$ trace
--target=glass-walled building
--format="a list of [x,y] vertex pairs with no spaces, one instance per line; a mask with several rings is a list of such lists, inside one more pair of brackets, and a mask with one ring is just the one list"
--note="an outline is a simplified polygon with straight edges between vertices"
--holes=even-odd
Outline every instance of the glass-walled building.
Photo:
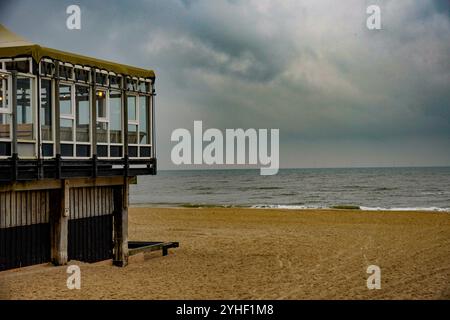
[[154,119],[155,75],[153,71],[133,67],[55,50],[18,40],[4,28],[0,26],[0,104],[0,180],[10,181],[52,178],[79,177],[150,174],[156,174],[156,162],[154,128]]

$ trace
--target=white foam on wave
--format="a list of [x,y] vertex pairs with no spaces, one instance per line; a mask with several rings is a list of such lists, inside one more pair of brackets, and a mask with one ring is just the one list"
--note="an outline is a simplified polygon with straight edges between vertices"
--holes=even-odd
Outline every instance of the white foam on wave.
[[251,208],[264,209],[288,209],[295,210],[314,209],[326,209],[326,207],[313,206],[297,205],[270,205],[264,204],[262,205],[255,205],[251,206]]
[[450,212],[450,208],[429,207],[395,207],[391,208],[375,207],[369,207],[361,206],[360,208],[361,210],[370,211],[422,211],[443,212]]
[[[359,206],[360,210],[367,211],[415,211],[438,212],[450,212],[450,208],[428,207],[395,207],[391,208],[377,207],[373,207]],[[250,208],[265,209],[286,209],[290,210],[323,209],[332,209],[334,208],[323,206],[319,206],[297,205],[274,205],[263,204],[259,205],[254,205]]]

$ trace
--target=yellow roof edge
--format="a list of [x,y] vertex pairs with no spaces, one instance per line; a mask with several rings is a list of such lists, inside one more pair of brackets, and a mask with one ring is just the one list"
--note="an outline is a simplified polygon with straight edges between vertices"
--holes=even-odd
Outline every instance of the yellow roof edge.
[[55,49],[43,47],[34,43],[33,45],[29,45],[13,47],[0,47],[0,58],[32,57],[36,62],[40,62],[44,58],[51,58],[63,62],[96,68],[112,72],[126,76],[155,79],[155,75],[154,71],[108,61],[73,53],[66,52]]

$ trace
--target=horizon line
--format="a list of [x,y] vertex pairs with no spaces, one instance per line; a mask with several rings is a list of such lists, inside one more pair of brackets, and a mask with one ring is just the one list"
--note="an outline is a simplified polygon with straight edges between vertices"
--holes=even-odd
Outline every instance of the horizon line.
[[[384,169],[405,168],[450,168],[450,164],[446,165],[426,165],[392,166],[356,166],[348,167],[344,166],[334,167],[287,167],[279,168],[279,170],[286,170],[301,169],[305,170],[312,169],[381,169],[386,168]],[[158,169],[158,171],[206,171],[211,170],[209,171],[232,170],[260,170],[260,168],[232,168],[227,167],[223,168],[207,168],[175,169]]]

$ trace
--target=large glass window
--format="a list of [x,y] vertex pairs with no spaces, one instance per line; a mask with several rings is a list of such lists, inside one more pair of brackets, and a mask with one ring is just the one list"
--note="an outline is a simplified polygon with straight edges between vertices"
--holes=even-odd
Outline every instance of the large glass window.
[[128,143],[131,144],[136,144],[138,143],[137,134],[138,130],[137,129],[138,126],[137,125],[129,124],[128,127]]
[[34,140],[34,124],[32,102],[32,98],[33,94],[32,89],[32,79],[25,77],[18,76],[17,81],[17,135],[18,139],[23,140]]
[[8,96],[9,80],[7,75],[0,74],[0,110],[10,109],[9,108],[9,101]]
[[145,93],[147,90],[147,83],[144,81],[140,81],[139,84],[139,91],[143,93]]
[[11,119],[12,121],[11,110],[9,104],[9,79],[7,74],[0,73],[0,156],[4,157],[7,156],[11,156],[11,140],[12,132]]
[[42,61],[41,64],[41,74],[47,76],[54,76],[55,72],[55,64],[52,62]]
[[6,113],[0,113],[0,139],[11,139],[11,115]]
[[128,155],[131,157],[151,157],[151,145],[150,129],[150,117],[149,102],[150,96],[144,95],[128,95],[127,99],[128,105],[128,135],[127,139],[129,144],[128,151]]
[[115,88],[119,89],[120,87],[121,82],[121,78],[117,76],[114,76],[110,75],[109,78],[109,84],[111,88]]
[[96,99],[97,103],[97,117],[100,118],[107,118],[107,111],[106,96],[106,92],[102,90],[98,90],[96,93],[97,97]]
[[127,98],[128,116],[128,120],[130,121],[137,120],[137,111],[136,100],[136,96],[128,96]]
[[71,119],[61,118],[60,121],[60,133],[61,141],[64,141],[69,142],[73,141],[73,120]]
[[90,142],[90,110],[89,97],[90,99],[89,91],[89,87],[84,86],[80,86],[76,85],[76,93],[75,97],[76,101],[76,142]]
[[73,68],[70,66],[60,65],[59,68],[59,77],[62,78],[67,79],[65,80],[73,79]]
[[[9,93],[8,89],[9,87],[9,80],[7,74],[0,74],[0,139],[5,139],[7,140],[11,139],[11,117],[9,105],[9,101],[8,97]],[[5,149],[4,152],[0,152],[0,155],[4,155],[7,154]],[[1,145],[0,148],[1,150]]]
[[108,122],[97,122],[97,142],[100,143],[108,143]]
[[104,73],[97,71],[95,75],[95,81],[98,85],[103,86],[107,86],[108,75]]
[[9,62],[5,62],[5,66],[7,70],[13,70],[24,73],[30,73],[30,60],[28,59],[23,59],[25,60],[20,59],[20,60],[11,61]]
[[113,90],[100,90],[97,94],[97,144],[97,155],[100,157],[121,157],[123,154],[123,150],[122,146],[123,140],[122,136],[123,128],[122,97],[121,92]]
[[106,91],[102,90],[98,90],[96,93],[96,99],[97,121],[97,143],[108,143],[108,125],[107,102]]
[[72,85],[60,84],[59,89],[60,110],[61,115],[72,115],[72,99],[71,101]]
[[61,156],[69,157],[89,157],[91,153],[91,148],[89,144],[91,140],[91,116],[90,89],[88,86],[80,84],[61,84],[60,89],[60,108],[61,112],[59,121],[60,123]]
[[45,79],[41,79],[41,88],[40,92],[41,96],[40,114],[41,128],[42,141],[53,141],[52,130],[52,99],[51,80]]
[[67,84],[61,83],[59,86],[59,91],[60,125],[61,156],[65,156],[70,157],[74,156],[74,150],[75,130],[74,103],[72,99],[74,87],[72,84]]
[[109,98],[110,104],[110,143],[122,143],[122,117],[121,96],[120,92],[111,91],[110,94],[110,100]]
[[148,116],[147,101],[148,97],[146,96],[140,96],[139,99],[139,143],[142,144],[147,144],[149,143],[148,130]]
[[76,68],[75,71],[75,80],[87,83],[89,80],[89,70],[82,69]]

